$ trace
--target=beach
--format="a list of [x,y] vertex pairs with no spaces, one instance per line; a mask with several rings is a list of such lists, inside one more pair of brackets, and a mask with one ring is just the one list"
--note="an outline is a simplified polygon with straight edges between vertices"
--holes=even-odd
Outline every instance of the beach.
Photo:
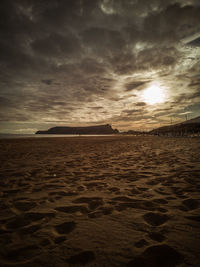
[[119,136],[40,138],[29,138],[0,140],[0,158],[1,164],[0,177],[0,266],[46,266],[50,267],[77,266],[131,266],[135,267],[188,266],[200,266],[200,138],[172,138],[149,136]]

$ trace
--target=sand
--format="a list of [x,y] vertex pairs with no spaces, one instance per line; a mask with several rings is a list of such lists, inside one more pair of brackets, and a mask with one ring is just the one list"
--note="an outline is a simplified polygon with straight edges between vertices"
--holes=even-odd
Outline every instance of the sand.
[[39,138],[0,140],[1,177],[0,182],[0,266],[7,266],[110,266],[159,267],[166,266],[200,266],[200,138],[179,138],[119,136],[105,137]]

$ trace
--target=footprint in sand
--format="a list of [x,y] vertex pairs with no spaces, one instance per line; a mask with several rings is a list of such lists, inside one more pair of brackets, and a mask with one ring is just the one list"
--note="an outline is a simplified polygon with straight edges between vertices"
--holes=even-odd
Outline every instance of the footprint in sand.
[[102,216],[103,215],[102,211],[94,211],[96,212],[92,212],[88,214],[88,217],[91,218],[98,218]]
[[116,187],[109,187],[108,190],[113,193],[119,193],[120,191],[120,189]]
[[76,223],[73,221],[68,221],[70,222],[66,222],[55,226],[56,231],[60,234],[68,234],[74,230],[76,226]]
[[112,204],[118,203],[115,206],[116,210],[120,211],[124,210],[128,208],[139,209],[151,211],[157,210],[155,209],[159,207],[158,206],[157,204],[150,201],[145,200],[133,199],[125,196],[122,196],[113,198],[111,199],[113,200],[109,202]]
[[182,200],[182,204],[186,207],[187,210],[193,210],[198,208],[199,206],[199,201],[195,199],[187,199],[183,201]]
[[47,195],[52,196],[58,196],[62,197],[69,196],[74,196],[79,194],[76,192],[72,192],[58,191],[52,191],[54,192],[49,192],[49,194]]
[[127,267],[151,267],[149,266],[156,267],[173,267],[177,265],[182,262],[183,258],[183,256],[177,251],[173,248],[165,244],[164,245],[152,246],[147,248],[140,256],[136,257],[131,261],[127,264]]
[[16,208],[21,211],[27,211],[37,206],[38,205],[34,202],[22,201],[18,201],[14,203],[15,208]]
[[165,236],[164,237],[161,233],[157,232],[151,232],[150,234],[149,232],[149,237],[153,240],[158,242],[162,242],[166,239]]
[[168,212],[168,210],[164,208],[159,207],[158,206],[157,211],[164,213]]
[[159,204],[166,204],[169,202],[167,200],[160,198],[156,199],[153,200],[153,201]]
[[3,256],[5,260],[13,262],[15,262],[15,263],[19,261],[29,260],[36,256],[40,254],[40,250],[38,246],[34,245],[31,245],[27,246],[21,247],[14,249],[12,249],[6,252],[5,252]]
[[103,206],[105,207],[100,207],[99,210],[101,210],[104,215],[108,215],[112,213],[113,209],[112,207],[108,206]]
[[94,252],[90,251],[84,251],[80,253],[70,257],[71,258],[67,259],[67,262],[73,265],[84,265],[88,264],[92,261],[95,260],[95,256]]
[[136,201],[134,199],[124,196],[120,196],[112,198],[113,201],[125,202],[130,203]]
[[141,248],[148,245],[149,243],[144,239],[142,239],[138,241],[135,243],[135,245],[137,248]]
[[100,197],[82,197],[77,199],[76,199],[73,201],[71,202],[76,203],[84,203],[88,204],[88,208],[93,211],[94,210],[103,205],[103,199]]
[[150,212],[145,214],[144,215],[143,217],[145,221],[149,224],[153,226],[158,226],[165,223],[168,219],[169,221],[169,216],[165,215],[166,214],[154,213]]
[[40,246],[45,247],[51,244],[51,241],[50,243],[49,239],[46,238],[44,239],[40,242]]
[[86,189],[82,186],[78,186],[77,189],[79,191],[84,191]]
[[[22,228],[27,226],[33,222],[38,221],[45,218],[50,219],[55,217],[55,214],[53,213],[45,213],[33,212],[29,212],[22,215],[19,215],[12,218],[7,222],[6,227],[8,229],[17,229]],[[33,227],[32,231],[34,229]],[[31,232],[31,227],[30,230]],[[26,229],[28,229],[27,227]]]
[[55,237],[54,242],[55,244],[59,244],[63,243],[66,239],[66,237],[64,236],[60,236],[56,238]]
[[200,216],[199,215],[195,216],[196,215],[192,216],[188,216],[184,217],[186,218],[193,221],[200,222]]
[[19,233],[22,235],[27,235],[28,234],[32,235],[32,234],[41,229],[41,226],[39,225],[33,225],[22,229],[20,229]]
[[108,185],[102,182],[89,182],[91,183],[87,183],[83,184],[87,187],[88,190],[93,189],[91,190],[101,189],[106,186]]
[[144,187],[137,187],[138,190],[144,192],[150,189],[147,189],[149,188]]
[[46,213],[34,212],[29,212],[24,214],[24,218],[29,220],[32,221],[37,221],[45,218],[50,219],[55,217],[55,213],[51,212]]
[[81,197],[79,198],[78,198],[72,201],[74,203],[87,203],[87,204],[92,202],[93,201],[102,201],[102,198],[100,197]]
[[102,206],[98,207],[98,209],[94,211],[89,213],[88,216],[90,218],[98,218],[104,215],[108,215],[112,213],[113,209],[112,207],[108,206]]
[[72,206],[64,206],[56,207],[55,210],[60,211],[66,213],[74,213],[79,212],[83,214],[85,214],[89,212],[89,211],[85,206],[81,206],[76,205]]
[[101,200],[95,200],[91,201],[88,205],[88,206],[90,210],[94,210],[98,208],[98,207],[103,205],[103,201]]
[[160,183],[160,181],[158,181],[154,179],[155,180],[151,180],[145,183],[148,185],[156,185]]
[[9,223],[6,224],[6,228],[9,229],[16,229],[21,228],[27,226],[30,222],[30,220],[21,215],[17,216],[16,216],[7,222]]
[[140,191],[136,188],[135,187],[131,189],[129,193],[129,195],[134,196],[142,193],[140,192],[142,191]]
[[162,188],[154,189],[155,192],[165,196],[171,195],[169,194],[171,193],[165,192],[164,188],[160,187]]

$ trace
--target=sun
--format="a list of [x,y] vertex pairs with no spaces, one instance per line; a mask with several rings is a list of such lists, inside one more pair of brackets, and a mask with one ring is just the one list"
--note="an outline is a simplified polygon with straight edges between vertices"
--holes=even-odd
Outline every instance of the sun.
[[165,96],[163,88],[162,88],[157,85],[151,85],[151,86],[147,88],[147,89],[143,91],[142,97],[144,101],[145,102],[149,104],[154,104],[161,103],[165,101]]

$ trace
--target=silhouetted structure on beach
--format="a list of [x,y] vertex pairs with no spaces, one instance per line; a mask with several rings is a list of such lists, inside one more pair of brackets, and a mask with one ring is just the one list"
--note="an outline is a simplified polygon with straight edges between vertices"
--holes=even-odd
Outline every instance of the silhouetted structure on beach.
[[190,120],[187,120],[184,122],[172,125],[171,125],[160,127],[149,132],[151,134],[157,135],[172,136],[183,136],[200,135],[200,116]]

